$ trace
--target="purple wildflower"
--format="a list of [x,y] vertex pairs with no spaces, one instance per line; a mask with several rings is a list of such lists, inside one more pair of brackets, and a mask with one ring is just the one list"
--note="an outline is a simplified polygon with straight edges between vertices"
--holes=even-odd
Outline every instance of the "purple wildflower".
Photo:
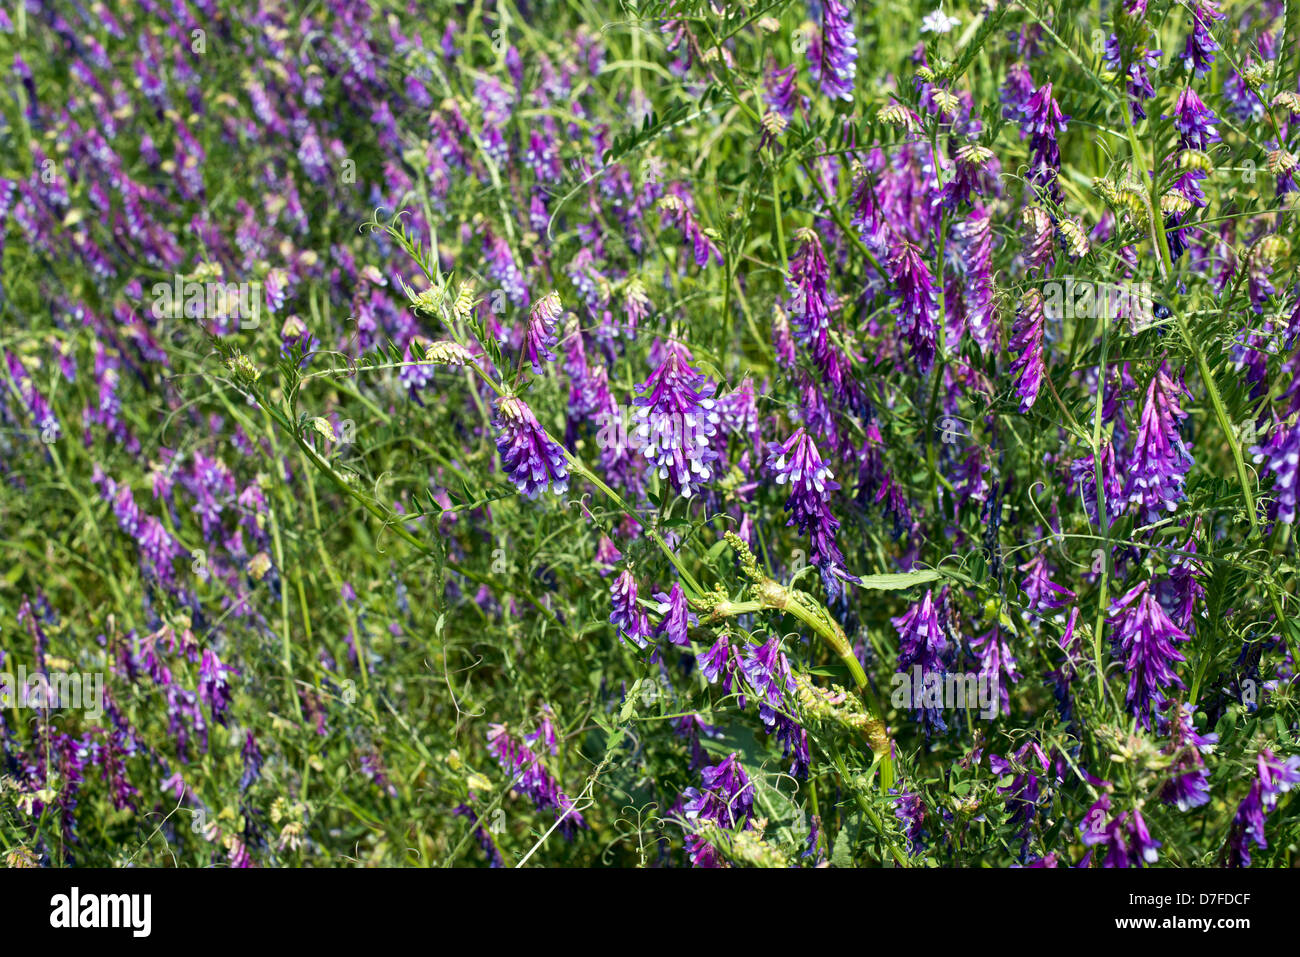
[[1275,476],[1273,488],[1273,509],[1279,521],[1288,525],[1296,523],[1297,503],[1300,487],[1297,478],[1300,473],[1300,425],[1285,428],[1279,425],[1268,443],[1250,448],[1256,463],[1267,461],[1265,468]]
[[230,705],[232,694],[228,680],[228,675],[238,672],[224,665],[211,649],[204,649],[201,661],[198,690],[200,699],[209,706],[213,719],[224,726],[226,714]]
[[1257,756],[1257,777],[1246,797],[1238,807],[1229,841],[1230,866],[1249,866],[1252,861],[1247,839],[1261,849],[1268,848],[1265,833],[1266,813],[1274,809],[1280,794],[1288,792],[1293,785],[1300,784],[1300,756],[1291,756],[1281,761],[1269,749],[1263,748]]
[[488,745],[501,767],[511,776],[514,790],[530,798],[538,811],[553,809],[560,824],[560,831],[571,840],[578,829],[588,826],[572,801],[543,765],[542,758],[531,750],[525,742],[515,738],[503,724],[491,724],[487,736]]
[[665,635],[672,644],[685,647],[689,646],[688,629],[698,623],[697,616],[690,611],[680,583],[674,582],[668,594],[660,592],[654,594],[655,600],[660,603],[660,611],[663,616],[655,631],[655,635]]
[[645,648],[650,630],[646,615],[639,608],[637,598],[637,585],[630,569],[625,569],[615,580],[611,587],[611,600],[612,610],[608,621],[619,629],[621,635],[632,641],[639,648]]
[[1172,716],[1169,742],[1166,753],[1174,757],[1169,779],[1160,792],[1162,799],[1184,811],[1209,803],[1209,774],[1202,756],[1212,751],[1219,738],[1214,732],[1202,735],[1197,732],[1193,723],[1194,706],[1180,702]]
[[504,396],[497,400],[497,415],[495,424],[498,431],[497,445],[504,466],[511,480],[525,496],[532,498],[549,486],[555,494],[564,494],[568,486],[568,473],[564,450],[546,434],[529,408],[520,397]]
[[724,692],[730,694],[734,686],[740,693],[739,704],[742,709],[746,706],[744,691],[738,675],[742,672],[738,651],[731,646],[727,635],[723,633],[705,654],[697,660],[701,673],[710,684],[717,684],[721,678],[721,686]]
[[[932,591],[928,590],[922,600],[916,603],[904,614],[890,619],[899,636],[899,650],[896,672],[909,678],[918,668],[923,681],[929,681],[931,676],[941,677],[947,670],[946,660],[949,645]],[[928,729],[944,730],[946,726],[938,709],[921,706],[923,688],[912,686],[910,703]]]
[[1194,0],[1191,11],[1192,29],[1186,39],[1183,56],[1184,63],[1198,74],[1203,75],[1209,73],[1215,58],[1212,52],[1217,49],[1218,45],[1211,32],[1212,25],[1226,16],[1217,9],[1217,0]]
[[692,354],[683,344],[673,340],[666,343],[662,360],[646,381],[636,388],[641,396],[634,400],[638,416],[637,434],[645,442],[644,455],[658,469],[659,477],[669,479],[673,487],[689,498],[693,487],[710,482],[717,454],[708,443],[716,432],[718,416],[714,408],[714,385],[691,366]]
[[894,287],[897,301],[895,311],[898,321],[898,332],[909,340],[913,359],[922,375],[928,373],[934,358],[937,341],[937,306],[931,273],[915,245],[904,240],[900,242],[897,252],[889,261],[890,279]]
[[1109,795],[1103,794],[1089,809],[1079,827],[1082,843],[1089,847],[1104,846],[1107,852],[1102,865],[1106,868],[1140,867],[1157,862],[1160,843],[1152,838],[1140,810],[1126,811],[1114,817],[1110,817],[1111,803]]
[[1129,675],[1129,682],[1126,702],[1133,714],[1140,718],[1144,727],[1149,725],[1151,712],[1164,706],[1166,689],[1184,686],[1173,668],[1173,664],[1186,660],[1174,644],[1188,640],[1188,636],[1170,620],[1153,593],[1149,582],[1141,582],[1112,603],[1107,623],[1114,629],[1113,641]]
[[757,647],[751,646],[746,648],[742,667],[747,681],[759,698],[772,708],[780,707],[786,692],[793,693],[795,689],[795,682],[785,654],[780,649],[780,639],[774,635],[766,643]]
[[821,572],[829,594],[836,595],[840,589],[837,581],[858,581],[844,569],[844,559],[835,540],[840,523],[829,508],[830,495],[839,487],[821,458],[813,441],[803,428],[799,428],[784,444],[770,444],[766,464],[778,485],[789,483],[790,493],[784,508],[790,514],[789,525],[798,525],[800,531],[810,535],[812,562]]
[[703,792],[690,789],[685,793],[691,797],[685,806],[688,820],[706,817],[723,827],[731,829],[747,826],[752,813],[755,792],[737,758],[737,754],[733,752],[720,764],[706,768],[701,774]]
[[1017,659],[1012,655],[1009,642],[1003,636],[995,623],[985,634],[971,640],[971,649],[980,663],[979,673],[989,681],[999,690],[1001,714],[1010,715],[1009,686],[1021,679],[1016,667]]
[[1018,568],[1027,574],[1020,584],[1029,599],[1028,611],[1040,618],[1046,617],[1048,613],[1064,607],[1073,602],[1077,596],[1073,591],[1052,581],[1050,577],[1051,570],[1043,553]]
[[1022,108],[1022,126],[1030,135],[1029,151],[1030,183],[1046,190],[1051,198],[1059,202],[1061,197],[1057,180],[1060,164],[1060,156],[1057,133],[1065,131],[1070,117],[1063,114],[1057,102],[1052,96],[1052,85],[1049,81],[1033,93]]
[[1044,319],[1044,302],[1041,293],[1034,288],[1025,293],[1018,311],[1010,346],[1013,351],[1018,351],[1019,355],[1011,367],[1011,371],[1017,374],[1015,389],[1020,401],[1020,412],[1028,412],[1036,401],[1045,371],[1043,351]]
[[535,301],[532,305],[526,332],[526,350],[534,373],[540,375],[543,370],[543,361],[556,361],[556,356],[551,350],[558,344],[558,321],[561,314],[560,296],[553,292]]
[[821,29],[808,46],[807,53],[810,75],[820,86],[821,92],[828,98],[852,102],[855,80],[856,42],[850,8],[839,0],[823,0]]
[[1179,433],[1177,422],[1186,416],[1178,403],[1179,394],[1185,391],[1171,379],[1162,364],[1153,376],[1148,388],[1137,434],[1129,474],[1124,493],[1128,503],[1136,505],[1147,521],[1156,521],[1164,511],[1173,511],[1182,496],[1185,476],[1193,461]]
[[[1144,102],[1155,97],[1156,93],[1150,79],[1150,71],[1158,68],[1162,51],[1138,47],[1129,54],[1128,69],[1127,90],[1134,120],[1146,118]],[[1119,73],[1123,66],[1125,55],[1118,36],[1112,33],[1107,41],[1103,60],[1107,68],[1115,73]]]
[[962,266],[967,282],[965,300],[967,326],[973,339],[986,356],[997,349],[999,337],[999,330],[993,299],[991,213],[982,205],[975,205],[966,220],[955,227],[956,236],[961,240]]
[[1184,149],[1207,150],[1211,144],[1219,141],[1220,137],[1215,128],[1218,121],[1213,112],[1208,109],[1194,90],[1187,86],[1180,93],[1175,102],[1173,115],[1174,127],[1180,135],[1180,144]]

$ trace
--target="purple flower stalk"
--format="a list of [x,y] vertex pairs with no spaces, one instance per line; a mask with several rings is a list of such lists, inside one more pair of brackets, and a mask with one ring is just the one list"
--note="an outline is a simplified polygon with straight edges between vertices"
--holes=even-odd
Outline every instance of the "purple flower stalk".
[[608,621],[619,629],[621,637],[625,637],[644,650],[646,646],[646,639],[650,632],[647,618],[638,605],[637,585],[630,569],[625,569],[615,580],[611,587],[611,602],[612,610]]
[[655,600],[660,603],[660,612],[664,616],[655,630],[656,635],[665,636],[673,644],[685,647],[689,646],[688,628],[698,624],[697,616],[689,610],[688,604],[680,583],[674,582],[668,594],[660,592],[654,594]]
[[701,673],[710,684],[717,684],[720,680],[723,691],[730,695],[734,687],[740,690],[739,705],[743,710],[746,705],[745,697],[739,676],[743,671],[738,651],[730,645],[729,637],[724,633],[705,654],[698,659]]
[[962,266],[967,280],[965,301],[967,324],[971,337],[986,356],[997,349],[999,330],[993,301],[991,213],[982,205],[975,205],[966,220],[955,227],[955,233],[962,242]]
[[1040,618],[1045,617],[1051,612],[1065,607],[1076,600],[1077,596],[1073,591],[1052,581],[1050,577],[1051,570],[1043,553],[1019,567],[1027,574],[1021,583],[1021,588],[1029,598],[1029,611]]
[[224,726],[226,714],[229,709],[232,694],[227,676],[238,672],[222,664],[212,649],[205,649],[201,660],[198,690],[200,699],[209,706],[213,719]]
[[1273,509],[1279,522],[1290,525],[1295,523],[1300,485],[1297,480],[1300,470],[1300,425],[1285,428],[1279,425],[1268,443],[1250,448],[1256,463],[1267,461],[1265,469],[1274,475],[1273,496]]
[[497,400],[497,415],[495,425],[498,431],[497,446],[504,466],[511,480],[525,497],[534,498],[549,485],[554,494],[563,494],[568,488],[568,472],[564,450],[548,437],[527,405],[520,397],[504,396]]
[[747,826],[752,813],[754,792],[747,776],[737,760],[737,754],[733,752],[720,764],[706,768],[701,774],[703,790],[688,788],[684,795],[687,799],[684,806],[688,820],[708,819],[725,828],[732,829]]
[[1229,840],[1230,865],[1238,867],[1251,865],[1251,855],[1247,840],[1261,849],[1268,848],[1265,833],[1266,814],[1275,808],[1280,794],[1288,792],[1294,784],[1300,784],[1300,756],[1291,756],[1284,761],[1279,759],[1268,749],[1264,747],[1257,756],[1257,778],[1238,808]]
[[659,199],[659,205],[666,217],[674,221],[681,233],[684,241],[688,242],[692,248],[694,261],[697,267],[705,267],[711,258],[715,259],[718,265],[722,265],[724,261],[723,254],[711,237],[700,226],[692,210],[682,195],[671,193]]
[[[899,636],[899,651],[896,673],[911,674],[918,666],[923,677],[931,674],[941,676],[947,671],[946,657],[950,648],[944,628],[939,618],[937,603],[929,589],[922,600],[914,604],[905,614],[890,619]],[[917,712],[928,729],[944,730],[946,726],[937,708],[913,708]],[[913,687],[911,698],[913,703],[917,702],[921,689]]]
[[543,765],[541,757],[531,750],[525,742],[516,738],[501,724],[491,724],[487,736],[488,745],[500,765],[511,777],[514,790],[530,798],[538,810],[554,809],[557,819],[561,820],[560,831],[571,840],[578,829],[587,827],[586,822],[571,800]]
[[[1127,88],[1134,120],[1146,118],[1144,101],[1154,98],[1156,92],[1151,82],[1149,71],[1157,69],[1162,50],[1151,50],[1140,47],[1132,51],[1133,60],[1128,64],[1128,77]],[[1123,65],[1123,54],[1118,36],[1113,34],[1108,39],[1105,50],[1104,63],[1109,70],[1119,73]]]
[[786,656],[780,649],[780,639],[774,635],[764,644],[756,648],[752,646],[746,648],[742,667],[746,679],[758,697],[773,709],[780,706],[786,693],[794,693],[796,686]]
[[1156,521],[1162,512],[1173,511],[1183,496],[1183,480],[1193,461],[1179,433],[1177,422],[1186,416],[1178,403],[1178,397],[1184,390],[1171,379],[1162,364],[1153,377],[1147,391],[1124,494],[1128,503],[1137,506],[1147,521]]
[[1177,708],[1171,720],[1170,739],[1166,752],[1174,757],[1169,779],[1160,792],[1161,798],[1184,812],[1208,803],[1210,797],[1209,774],[1202,756],[1211,752],[1219,740],[1216,733],[1199,734],[1193,725],[1194,706],[1183,702]]
[[[1079,490],[1090,522],[1100,524],[1098,509],[1098,491],[1095,479],[1096,462],[1092,454],[1087,454],[1070,462],[1071,487]],[[1114,446],[1110,441],[1103,441],[1100,456],[1102,472],[1102,488],[1109,517],[1114,517],[1122,492],[1122,483],[1116,468]]]
[[801,339],[815,352],[825,343],[829,325],[830,294],[827,287],[829,271],[822,245],[815,230],[805,228],[795,232],[800,245],[790,261],[787,285],[791,298],[789,310]]
[[937,306],[931,273],[915,245],[904,240],[899,243],[898,250],[889,262],[890,279],[895,289],[898,332],[910,341],[912,356],[921,375],[929,372],[935,354],[937,341]]
[[1057,133],[1065,131],[1070,117],[1063,114],[1057,102],[1052,96],[1052,85],[1049,81],[1033,93],[1022,108],[1022,127],[1030,136],[1029,151],[1030,182],[1046,190],[1051,198],[1059,203],[1061,196],[1057,180],[1060,164],[1060,156]]
[[1217,9],[1217,0],[1196,0],[1192,6],[1192,29],[1186,39],[1183,56],[1184,63],[1198,74],[1203,75],[1209,73],[1215,60],[1213,52],[1219,46],[1211,33],[1212,24],[1224,19],[1225,15]]
[[1142,582],[1112,603],[1107,623],[1114,629],[1113,640],[1130,677],[1126,701],[1132,713],[1139,717],[1143,726],[1149,726],[1152,709],[1158,710],[1165,705],[1167,688],[1184,686],[1172,667],[1186,658],[1175,648],[1175,643],[1187,641],[1188,637],[1165,613],[1148,582]]
[[1107,868],[1126,867],[1139,867],[1156,863],[1161,842],[1152,839],[1140,809],[1128,811],[1109,819],[1111,803],[1108,795],[1104,795],[1092,805],[1079,826],[1082,842],[1089,847],[1104,846],[1107,851],[1102,866]]
[[1044,320],[1044,303],[1041,293],[1035,289],[1030,289],[1023,297],[1014,327],[1010,348],[1020,354],[1010,368],[1017,376],[1015,389],[1020,401],[1020,412],[1027,412],[1032,408],[1040,390],[1045,369],[1043,350]]
[[829,98],[852,102],[855,82],[856,42],[850,8],[839,0],[822,0],[822,25],[819,35],[814,37],[807,50],[810,75],[819,84],[822,94]]
[[533,302],[526,332],[526,351],[534,373],[540,375],[543,370],[543,361],[554,362],[557,357],[551,350],[558,344],[558,321],[562,312],[559,296],[553,292]]
[[844,569],[844,559],[834,538],[840,524],[829,508],[830,494],[841,487],[833,479],[810,436],[800,427],[785,443],[770,445],[766,465],[778,485],[789,483],[790,491],[784,509],[791,514],[787,525],[798,525],[799,531],[810,535],[812,562],[821,572],[829,594],[835,597],[840,591],[839,581],[858,581]]
[[689,497],[694,488],[711,481],[717,453],[709,445],[716,431],[718,419],[713,398],[715,386],[691,366],[692,354],[683,344],[673,340],[666,343],[662,360],[646,381],[637,387],[640,397],[634,400],[639,420],[636,432],[645,443],[644,455],[658,470],[659,477],[668,479],[674,488]]
[[1010,715],[1009,687],[1021,678],[1016,668],[1017,660],[1012,654],[1009,642],[1002,637],[998,627],[995,623],[985,634],[971,640],[971,649],[980,663],[979,673],[993,683],[999,690],[1001,714]]
[[1180,144],[1183,149],[1207,150],[1211,144],[1219,141],[1220,137],[1215,128],[1218,120],[1212,111],[1208,109],[1194,90],[1187,86],[1181,92],[1175,102],[1173,114],[1173,124],[1180,137]]

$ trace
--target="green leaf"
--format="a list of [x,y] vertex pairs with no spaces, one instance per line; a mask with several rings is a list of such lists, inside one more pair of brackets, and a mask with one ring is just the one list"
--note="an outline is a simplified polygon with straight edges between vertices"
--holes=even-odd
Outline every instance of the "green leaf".
[[854,866],[853,853],[853,848],[861,827],[860,814],[854,813],[848,817],[835,838],[830,862],[832,866],[847,868]]
[[938,572],[933,570],[921,570],[907,573],[886,574],[863,576],[858,584],[862,588],[870,590],[899,590],[941,579],[942,575]]

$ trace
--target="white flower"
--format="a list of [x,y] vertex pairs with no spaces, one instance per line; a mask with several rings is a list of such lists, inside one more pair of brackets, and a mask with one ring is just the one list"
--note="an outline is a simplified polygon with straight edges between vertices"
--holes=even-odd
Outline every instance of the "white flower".
[[921,29],[922,33],[930,32],[938,34],[946,34],[959,25],[960,21],[956,18],[946,15],[940,7],[926,16],[922,22]]

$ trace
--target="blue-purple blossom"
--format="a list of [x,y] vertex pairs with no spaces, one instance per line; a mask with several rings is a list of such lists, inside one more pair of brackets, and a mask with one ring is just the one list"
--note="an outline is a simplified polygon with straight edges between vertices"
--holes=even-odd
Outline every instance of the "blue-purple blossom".
[[1057,181],[1060,165],[1060,156],[1057,134],[1066,130],[1070,117],[1062,113],[1059,105],[1052,95],[1052,83],[1048,82],[1034,92],[1021,108],[1022,126],[1029,136],[1029,151],[1030,182],[1046,191],[1051,198],[1059,202],[1062,196]]
[[608,621],[618,628],[621,637],[625,637],[641,648],[645,648],[650,631],[647,617],[639,607],[636,581],[630,569],[626,569],[616,577],[611,587],[611,613]]
[[1175,102],[1173,114],[1174,128],[1179,134],[1181,146],[1185,149],[1206,150],[1214,143],[1221,139],[1215,127],[1219,119],[1207,108],[1193,89],[1189,86],[1182,90]]
[[853,98],[857,49],[850,7],[839,0],[821,0],[822,15],[820,32],[813,37],[807,48],[809,70],[813,80],[819,84],[822,94],[828,98],[852,102]]
[[549,487],[557,495],[563,495],[568,486],[568,469],[564,450],[545,433],[530,409],[521,398],[503,395],[497,402],[497,415],[495,424],[498,431],[497,446],[509,478],[526,497],[533,498]]
[[1278,425],[1268,443],[1250,448],[1256,463],[1265,463],[1265,470],[1274,476],[1272,490],[1273,510],[1281,523],[1291,525],[1295,523],[1300,485],[1297,479],[1300,474],[1300,426],[1284,427]]
[[912,356],[918,370],[922,374],[928,373],[934,358],[937,344],[937,306],[932,275],[918,248],[910,242],[901,241],[889,263],[890,279],[894,287],[896,302],[895,310],[899,334],[910,342]]
[[1011,372],[1016,375],[1015,391],[1020,401],[1020,412],[1028,412],[1036,402],[1045,372],[1043,344],[1045,315],[1043,297],[1037,289],[1030,289],[1024,294],[1017,316],[1009,348],[1018,355],[1011,367]]
[[1156,521],[1164,513],[1173,510],[1182,498],[1184,478],[1193,461],[1179,431],[1178,422],[1186,416],[1179,404],[1179,396],[1185,391],[1169,377],[1163,363],[1153,376],[1146,393],[1124,493],[1128,503],[1135,505],[1146,521]]
[[800,531],[810,535],[812,562],[821,572],[828,591],[832,595],[838,594],[841,581],[857,581],[843,566],[844,560],[834,538],[840,524],[831,511],[829,505],[831,494],[839,488],[820,456],[810,436],[801,427],[783,443],[770,445],[766,465],[778,485],[789,484],[790,492],[784,508],[790,513],[789,525],[798,525]]
[[1045,554],[1040,554],[1028,562],[1020,566],[1020,570],[1027,573],[1019,586],[1029,599],[1027,610],[1036,616],[1042,618],[1048,617],[1051,612],[1065,607],[1076,600],[1077,596],[1073,591],[1051,580],[1051,570],[1047,563]]
[[1186,38],[1183,55],[1184,64],[1193,69],[1196,74],[1203,75],[1209,72],[1215,60],[1214,52],[1219,46],[1212,33],[1213,25],[1226,16],[1218,10],[1217,0],[1193,0],[1191,7],[1191,29]]
[[697,616],[690,610],[683,590],[679,582],[674,582],[669,593],[657,592],[653,597],[659,604],[659,610],[663,617],[655,629],[655,635],[666,637],[670,643],[684,647],[689,646],[688,628],[695,626],[698,622]]
[[[896,672],[910,677],[918,667],[923,680],[932,675],[940,678],[946,673],[951,649],[946,630],[940,620],[940,610],[932,591],[928,590],[923,598],[902,615],[890,619],[899,637],[899,648]],[[945,730],[946,726],[938,709],[918,706],[921,689],[912,686],[911,702],[927,729]]]
[[513,789],[531,799],[538,811],[554,810],[561,834],[572,840],[578,829],[587,828],[587,823],[572,801],[542,763],[542,758],[530,749],[527,744],[510,733],[504,724],[491,724],[486,737],[489,748],[510,778]]
[[1089,809],[1079,827],[1082,843],[1090,848],[1103,847],[1107,851],[1101,866],[1108,868],[1144,867],[1158,862],[1158,849],[1163,845],[1152,837],[1139,808],[1111,817],[1111,801],[1109,795],[1104,794]]
[[665,344],[661,361],[646,381],[636,388],[641,396],[634,400],[638,418],[637,434],[644,443],[644,455],[657,470],[660,478],[666,479],[684,495],[690,496],[694,488],[711,481],[716,454],[709,443],[716,431],[718,418],[713,397],[716,387],[691,366],[692,355],[685,345],[673,339]]
[[1277,758],[1268,748],[1262,748],[1257,756],[1257,775],[1246,797],[1240,804],[1235,815],[1229,842],[1230,866],[1245,867],[1253,863],[1248,842],[1253,842],[1258,849],[1268,848],[1265,832],[1266,814],[1276,807],[1279,795],[1290,791],[1293,785],[1300,784],[1300,756],[1293,755],[1284,760]]
[[780,706],[786,693],[793,693],[795,689],[794,678],[785,654],[780,649],[780,639],[774,635],[760,646],[750,646],[745,649],[742,667],[746,679],[757,696],[769,706],[776,708]]
[[558,321],[562,313],[559,296],[552,292],[538,299],[532,304],[526,332],[526,345],[527,355],[535,374],[541,375],[543,368],[543,362],[554,362],[557,356],[551,350],[558,344]]
[[1161,798],[1184,812],[1208,803],[1210,797],[1209,774],[1203,755],[1211,753],[1220,738],[1216,733],[1199,734],[1193,723],[1195,709],[1189,704],[1181,703],[1173,710],[1170,725],[1170,738],[1166,751],[1174,759],[1168,779],[1161,791]]
[[1183,684],[1173,667],[1186,658],[1174,645],[1188,640],[1188,636],[1171,621],[1152,592],[1149,582],[1143,581],[1111,603],[1107,625],[1113,629],[1112,639],[1129,679],[1126,701],[1132,713],[1148,726],[1153,711],[1163,709],[1167,690],[1173,687],[1182,688]]
[[1010,643],[995,623],[984,634],[970,640],[971,650],[979,662],[979,674],[998,689],[1001,713],[1005,715],[1010,714],[1010,686],[1021,679],[1016,667],[1018,661],[1012,653]]

